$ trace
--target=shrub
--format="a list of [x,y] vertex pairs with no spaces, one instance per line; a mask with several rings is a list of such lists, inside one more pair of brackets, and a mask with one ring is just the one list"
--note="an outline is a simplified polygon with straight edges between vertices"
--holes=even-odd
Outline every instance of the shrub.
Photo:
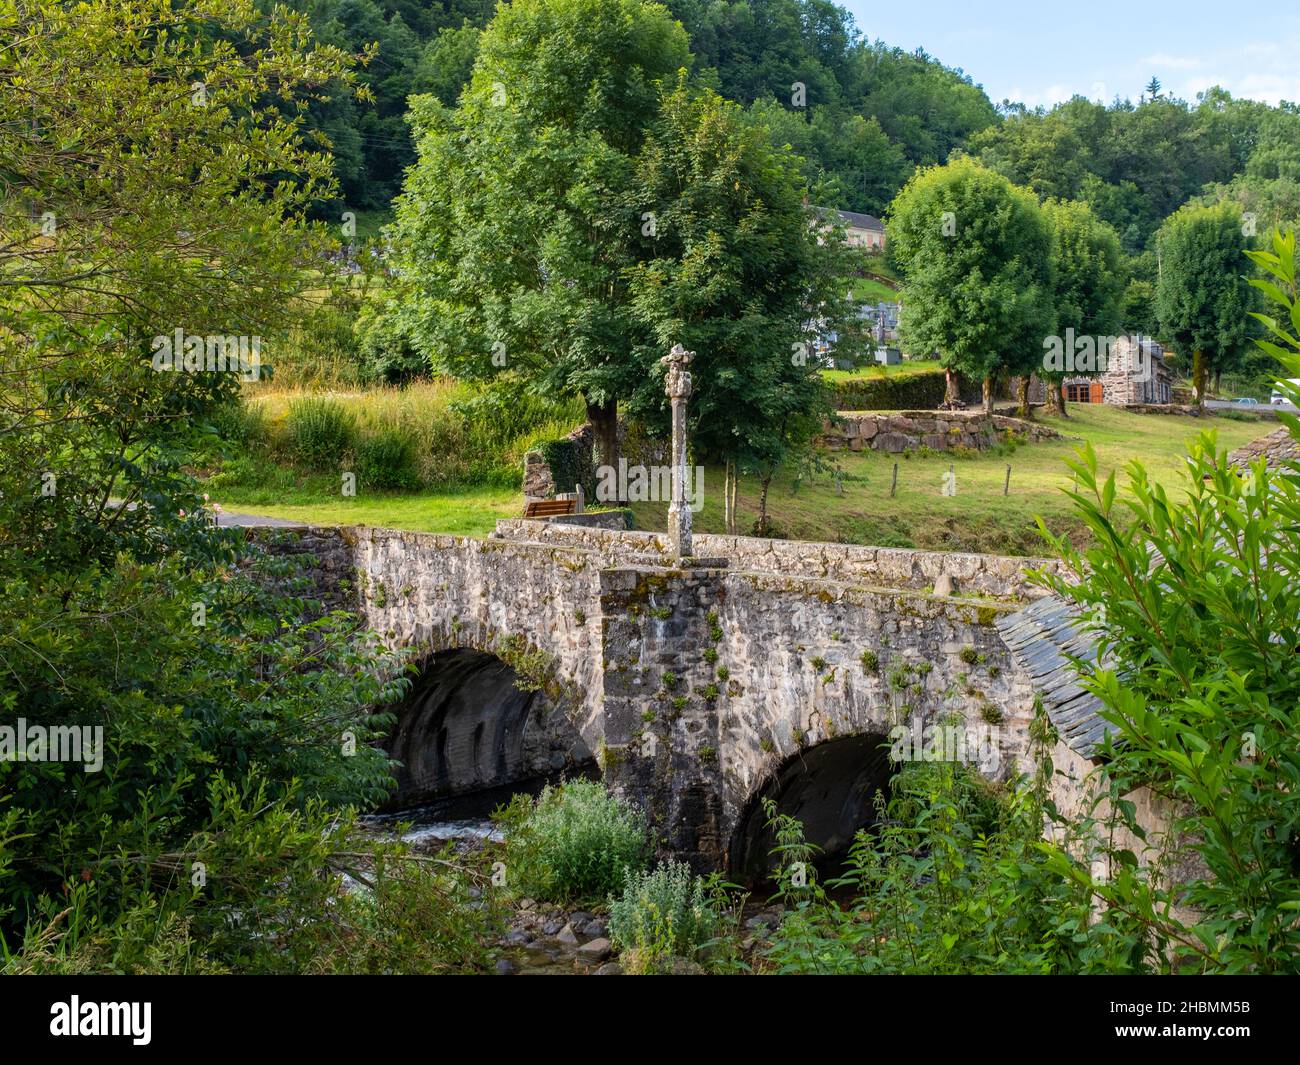
[[507,876],[514,887],[538,898],[570,902],[596,902],[621,885],[626,871],[638,872],[645,867],[648,835],[645,816],[628,801],[609,795],[599,782],[581,780],[545,788],[534,804],[521,795],[496,816],[506,832]]
[[342,405],[333,399],[311,396],[291,402],[285,426],[293,459],[310,469],[324,471],[337,469],[341,456],[351,448],[355,435],[355,418]]
[[418,487],[419,479],[415,467],[415,448],[413,438],[400,428],[388,427],[371,434],[363,435],[355,446],[355,466],[360,483],[370,488],[408,490]]
[[649,973],[666,971],[673,956],[692,959],[720,927],[720,915],[703,878],[694,875],[686,863],[670,861],[658,865],[653,872],[629,872],[625,879],[621,897],[609,896],[609,932],[612,943],[623,953],[624,967],[630,972]]

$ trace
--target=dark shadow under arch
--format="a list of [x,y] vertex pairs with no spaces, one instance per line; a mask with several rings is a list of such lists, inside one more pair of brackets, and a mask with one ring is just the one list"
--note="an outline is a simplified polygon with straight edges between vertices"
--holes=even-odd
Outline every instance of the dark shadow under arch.
[[399,763],[396,789],[385,809],[400,809],[440,799],[502,789],[533,790],[563,774],[588,774],[594,764],[594,757],[565,715],[540,691],[522,691],[517,685],[518,673],[492,653],[464,648],[435,652],[425,660],[406,697],[392,710],[398,718],[384,748]]
[[730,847],[729,864],[732,875],[749,884],[766,880],[773,864],[769,855],[775,844],[763,807],[763,799],[774,799],[778,812],[802,821],[806,840],[821,847],[824,853],[818,865],[824,868],[838,867],[859,829],[871,827],[877,820],[876,797],[878,792],[888,799],[892,770],[889,758],[889,742],[885,736],[872,734],[828,740],[787,758],[751,798],[742,811]]

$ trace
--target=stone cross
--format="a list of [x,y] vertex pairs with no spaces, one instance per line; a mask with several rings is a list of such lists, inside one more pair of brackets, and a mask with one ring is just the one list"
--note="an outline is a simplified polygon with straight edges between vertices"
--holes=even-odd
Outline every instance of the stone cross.
[[672,497],[668,517],[668,536],[674,556],[679,559],[692,556],[691,510],[686,498],[687,467],[686,414],[687,401],[692,391],[692,376],[684,369],[695,357],[678,343],[658,362],[666,369],[665,392],[671,402],[672,420]]

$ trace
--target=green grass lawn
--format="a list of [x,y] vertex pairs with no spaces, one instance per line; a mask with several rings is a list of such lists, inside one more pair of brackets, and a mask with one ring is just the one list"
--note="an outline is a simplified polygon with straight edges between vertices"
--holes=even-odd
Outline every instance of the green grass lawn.
[[321,525],[366,525],[481,537],[492,531],[498,518],[517,517],[522,513],[522,498],[517,488],[493,486],[472,487],[451,491],[408,493],[368,491],[360,484],[354,497],[342,496],[342,479],[336,475],[303,474],[278,466],[272,476],[258,486],[234,485],[210,488],[211,498],[229,512],[268,516]]
[[[838,492],[831,473],[815,473],[796,488],[790,471],[775,478],[769,497],[769,512],[779,534],[792,539],[836,541],[928,549],[1013,554],[1040,554],[1044,549],[1033,520],[1039,514],[1053,531],[1081,535],[1083,531],[1063,490],[1071,488],[1073,476],[1065,464],[1085,437],[1091,441],[1103,470],[1119,469],[1135,459],[1143,463],[1152,477],[1172,489],[1180,477],[1185,444],[1202,428],[1217,428],[1220,445],[1232,449],[1273,429],[1272,423],[1133,414],[1103,406],[1071,405],[1069,420],[1042,416],[1039,420],[1074,438],[959,458],[938,454],[906,457],[877,452],[838,452],[833,456],[843,470],[843,495]],[[693,522],[698,532],[723,532],[723,483],[720,469],[706,470],[705,505]],[[741,478],[740,493],[740,530],[748,532],[758,510],[759,485],[752,479]],[[664,528],[666,513],[664,504],[633,504],[638,528]],[[956,495],[942,496],[943,477],[951,465],[956,479]],[[897,496],[889,496],[894,461],[899,465]],[[1002,495],[1007,465],[1012,467],[1009,495]]]
[[[1273,423],[1126,413],[1106,406],[1074,405],[1069,420],[1040,415],[1040,420],[1073,438],[957,458],[941,454],[905,457],[875,452],[837,452],[832,456],[843,471],[841,495],[830,472],[811,474],[796,488],[793,470],[777,475],[769,496],[769,512],[778,532],[787,538],[1005,554],[1041,554],[1043,547],[1033,525],[1037,514],[1055,531],[1082,532],[1063,490],[1071,487],[1072,475],[1064,464],[1086,436],[1092,442],[1103,469],[1119,469],[1135,459],[1143,463],[1154,478],[1172,488],[1178,481],[1186,442],[1202,428],[1216,428],[1221,446],[1231,449],[1272,430]],[[491,531],[497,518],[519,516],[523,504],[518,488],[482,487],[455,491],[402,494],[359,491],[355,498],[343,498],[337,476],[303,475],[278,467],[275,476],[256,486],[213,487],[211,496],[228,510],[324,524],[365,524],[481,537]],[[705,506],[694,518],[697,532],[723,532],[721,470],[709,468],[705,480]],[[742,478],[740,489],[741,530],[748,532],[757,514],[759,486],[754,478]],[[638,528],[664,529],[667,505],[661,503],[632,503]],[[952,465],[958,491],[950,497],[941,494],[943,475]],[[899,465],[897,495],[889,498],[893,462]],[[1009,495],[1001,495],[1008,463],[1012,468]]]
[[942,372],[942,366],[938,360],[909,360],[894,365],[872,364],[852,370],[829,369],[821,371],[824,378],[831,383],[839,383],[855,380],[866,380],[887,377],[907,377]]
[[854,278],[849,283],[849,290],[857,300],[872,302],[898,302],[899,296],[897,289],[874,278]]

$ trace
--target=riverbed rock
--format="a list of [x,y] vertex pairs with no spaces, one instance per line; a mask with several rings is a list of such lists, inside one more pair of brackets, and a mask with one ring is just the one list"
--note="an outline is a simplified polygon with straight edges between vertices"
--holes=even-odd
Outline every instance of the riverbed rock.
[[513,929],[507,932],[500,942],[508,946],[522,946],[526,945],[532,941],[533,937],[531,933],[522,929]]
[[561,932],[566,926],[566,922],[557,918],[553,918],[546,922],[542,927],[542,931],[545,935],[554,936]]
[[576,911],[569,914],[569,924],[575,929],[581,929],[595,919],[593,914],[583,911]]
[[518,908],[524,911],[533,910],[537,904],[535,900],[531,898],[524,898],[519,901]]
[[577,949],[578,958],[588,963],[601,962],[608,958],[612,952],[611,942],[606,938],[601,937],[591,940]]
[[607,962],[599,967],[595,972],[595,975],[603,976],[608,975],[623,975],[623,970],[621,966],[618,962]]
[[495,971],[497,975],[511,975],[518,972],[518,967],[515,962],[508,958],[498,958],[495,964]]
[[583,936],[590,938],[597,938],[605,936],[607,931],[605,923],[599,919],[593,919],[581,929]]
[[568,947],[576,947],[580,941],[571,924],[566,923],[556,936],[558,942]]

